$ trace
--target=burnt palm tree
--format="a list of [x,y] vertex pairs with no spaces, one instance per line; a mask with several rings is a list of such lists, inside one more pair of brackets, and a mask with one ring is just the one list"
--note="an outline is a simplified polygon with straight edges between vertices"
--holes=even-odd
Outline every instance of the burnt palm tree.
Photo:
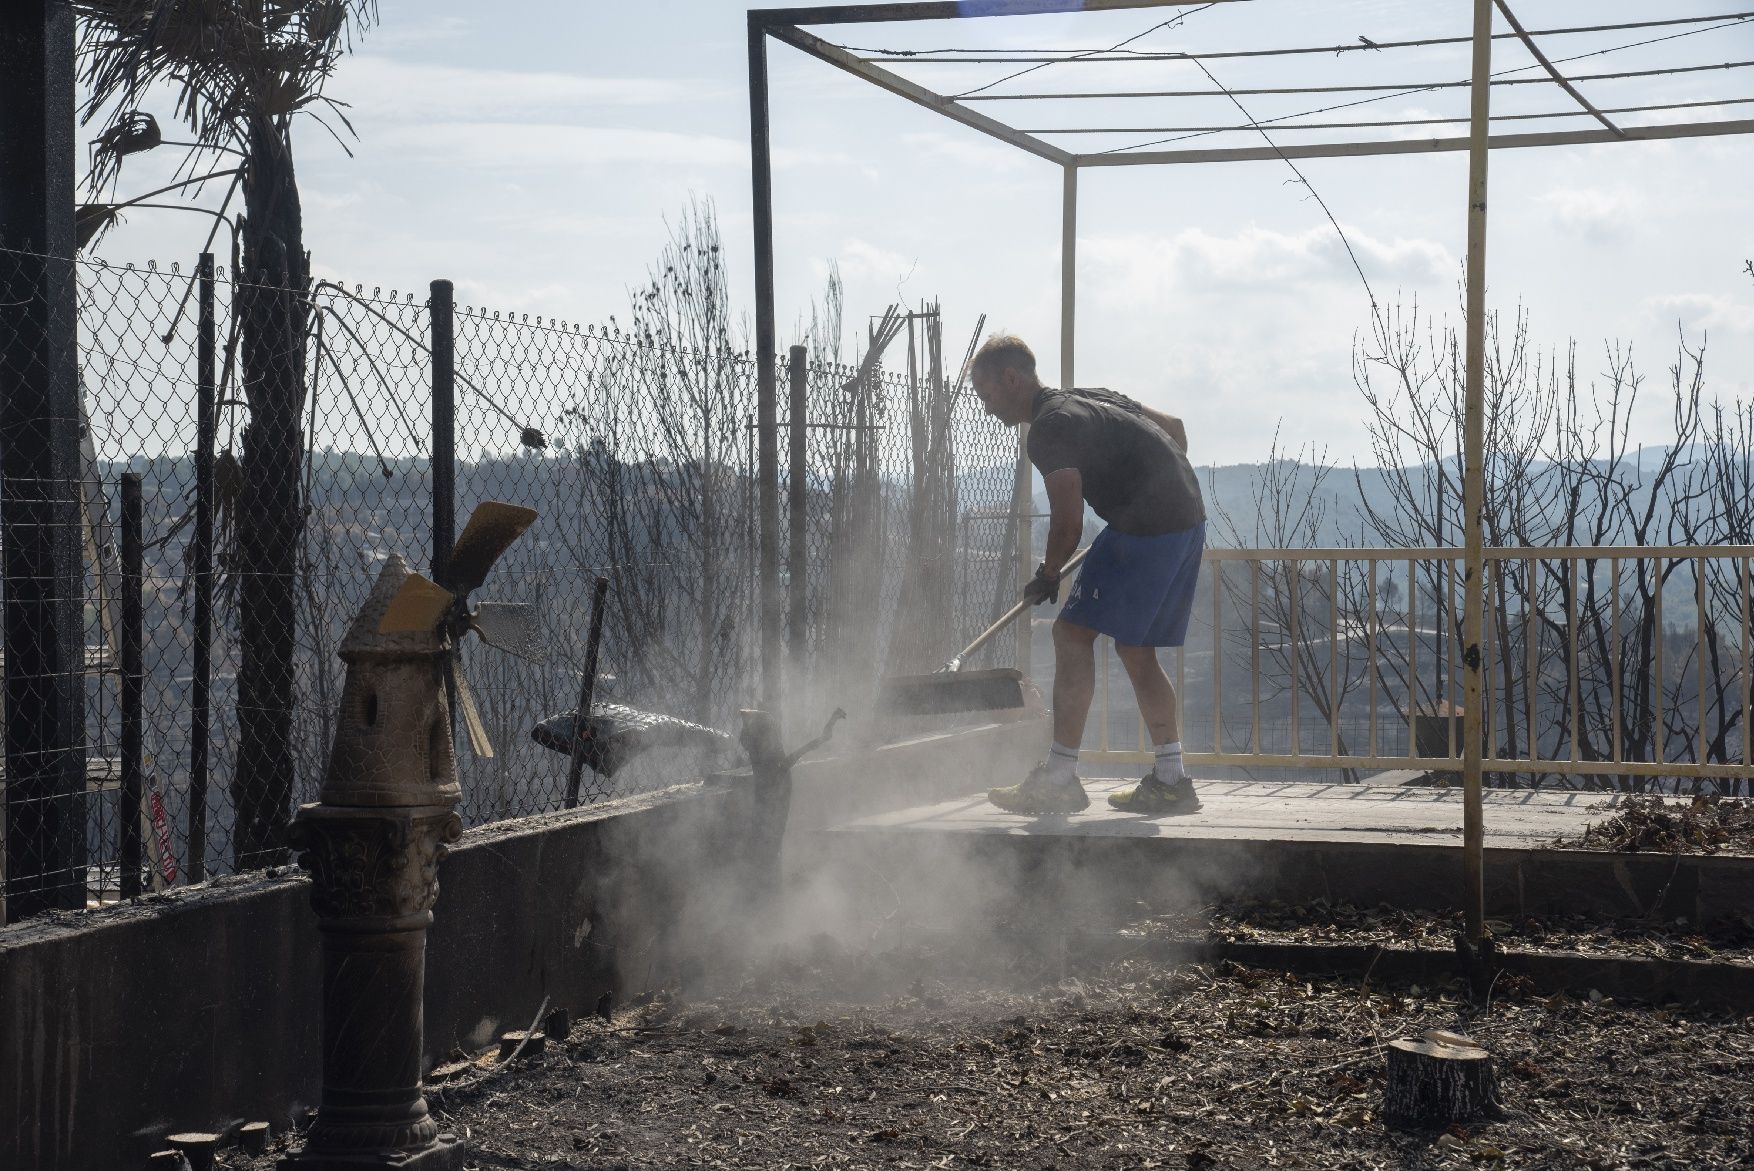
[[[81,75],[90,93],[83,114],[87,121],[136,119],[139,106],[163,87],[175,92],[175,117],[192,132],[189,164],[215,157],[238,160],[232,170],[243,196],[234,302],[237,317],[241,382],[249,413],[242,444],[243,481],[232,565],[239,603],[239,751],[232,789],[236,819],[233,852],[238,870],[280,861],[293,790],[291,731],[296,637],[294,573],[305,518],[299,476],[305,441],[299,421],[306,391],[305,342],[310,317],[309,274],[292,148],[292,124],[304,114],[334,132],[327,119],[347,120],[322,88],[354,37],[376,19],[374,0],[74,0],[81,30]],[[90,179],[98,191],[113,180],[126,149],[103,150],[101,139]]]

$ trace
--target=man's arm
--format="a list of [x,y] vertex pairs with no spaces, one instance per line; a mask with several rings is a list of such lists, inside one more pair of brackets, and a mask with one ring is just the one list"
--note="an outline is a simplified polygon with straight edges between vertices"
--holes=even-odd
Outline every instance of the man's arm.
[[1043,567],[1050,576],[1057,577],[1064,564],[1076,550],[1082,534],[1084,507],[1081,472],[1073,466],[1058,470],[1044,477],[1050,512],[1049,529]]
[[1188,449],[1188,442],[1184,424],[1180,418],[1141,405],[1142,413],[1167,434],[1185,453]]

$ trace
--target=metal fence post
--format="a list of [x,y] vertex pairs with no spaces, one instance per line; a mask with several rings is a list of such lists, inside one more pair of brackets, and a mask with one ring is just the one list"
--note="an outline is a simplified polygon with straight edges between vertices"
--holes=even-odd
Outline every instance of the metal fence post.
[[[1011,501],[1012,519],[1015,533],[1013,571],[1018,581],[1019,592],[1033,578],[1033,518],[1032,467],[1027,456],[1027,437],[1029,425],[1025,423],[1017,427],[1017,452]],[[1033,618],[1027,615],[1017,624],[1016,667],[1026,678],[1030,677],[1033,664]]]
[[788,521],[788,616],[789,656],[793,671],[801,671],[806,652],[807,602],[806,514],[807,502],[807,348],[801,344],[790,347],[788,368],[790,396],[789,409]]
[[436,581],[445,582],[455,534],[455,466],[454,289],[451,280],[439,279],[430,282],[430,310],[431,348],[432,504],[431,571]]
[[582,778],[584,743],[593,705],[609,579],[600,575],[594,581],[591,614],[586,655],[574,728],[574,738],[570,757],[565,808],[577,807]]
[[[431,422],[432,523],[430,568],[434,581],[446,582],[455,535],[455,468],[454,287],[449,279],[437,279],[430,282]],[[458,715],[453,702],[449,712],[452,738],[454,742]]]
[[193,595],[192,668],[191,682],[188,881],[201,882],[207,877],[205,860],[207,801],[209,778],[212,614],[213,598],[213,521],[216,432],[216,339],[214,255],[203,251],[198,260],[197,413],[194,530],[190,537]]
[[143,763],[142,751],[144,670],[143,641],[143,518],[141,473],[129,472],[121,476],[121,607],[120,700],[121,710],[119,820],[120,838],[118,847],[120,895],[124,900],[141,894]]
[[79,402],[74,217],[75,132],[74,15],[66,0],[17,0],[0,6],[0,105],[0,239],[13,250],[0,274],[0,449],[6,453],[0,472],[0,556],[4,563],[5,732],[5,904],[14,920],[50,908],[82,909],[87,901],[83,623],[84,579],[79,520]]

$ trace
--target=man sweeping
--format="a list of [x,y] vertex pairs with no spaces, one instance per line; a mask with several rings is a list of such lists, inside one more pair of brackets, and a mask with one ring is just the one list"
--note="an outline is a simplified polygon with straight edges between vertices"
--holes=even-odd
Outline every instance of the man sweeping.
[[1034,815],[1079,812],[1089,804],[1075,768],[1095,685],[1095,639],[1108,634],[1128,674],[1154,747],[1155,767],[1137,786],[1110,794],[1110,804],[1125,811],[1153,814],[1194,812],[1200,803],[1183,765],[1176,694],[1156,655],[1159,647],[1181,647],[1185,638],[1204,544],[1205,510],[1187,451],[1182,421],[1107,390],[1060,390],[1042,386],[1030,348],[1015,336],[995,335],[985,341],[973,360],[972,381],[987,413],[1008,425],[1029,423],[1028,456],[1043,478],[1051,511],[1045,557],[1024,595],[1039,604],[1059,599],[1061,568],[1079,547],[1085,503],[1104,521],[1054,626],[1053,743],[1048,756],[1018,785],[989,790],[990,801],[1008,811]]

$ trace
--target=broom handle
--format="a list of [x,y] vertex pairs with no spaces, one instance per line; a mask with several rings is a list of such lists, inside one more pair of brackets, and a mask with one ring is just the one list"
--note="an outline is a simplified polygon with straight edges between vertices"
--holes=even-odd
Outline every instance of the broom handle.
[[[955,657],[959,660],[964,660],[976,652],[1034,604],[1025,598],[1018,602],[1001,617],[978,636]],[[1077,552],[1065,562],[1061,570],[1062,581],[1066,574],[1081,564],[1089,550],[1088,546]]]

